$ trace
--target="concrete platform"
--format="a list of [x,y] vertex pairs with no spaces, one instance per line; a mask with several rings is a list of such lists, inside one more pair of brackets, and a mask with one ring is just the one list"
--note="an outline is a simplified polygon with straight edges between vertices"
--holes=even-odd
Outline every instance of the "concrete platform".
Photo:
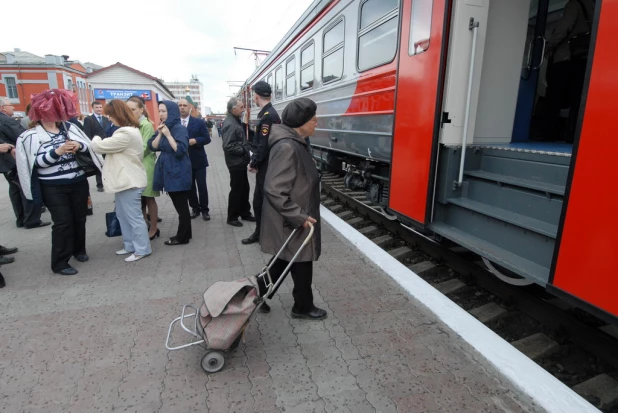
[[254,223],[238,229],[224,223],[229,182],[218,137],[207,148],[211,167],[207,170],[212,221],[193,220],[193,241],[187,246],[167,247],[162,243],[176,228],[175,212],[168,196],[158,198],[162,219],[162,237],[153,241],[153,256],[129,265],[113,254],[120,246],[120,239],[104,237],[104,213],[113,210],[113,195],[93,193],[95,215],[88,218],[88,263],[74,263],[80,274],[72,277],[53,276],[49,268],[50,228],[27,230],[16,229],[4,179],[0,181],[0,244],[20,247],[15,263],[1,268],[8,285],[0,291],[0,412],[213,412],[351,412],[540,412],[545,410],[524,394],[463,339],[331,227],[323,223],[323,258],[315,265],[315,303],[330,312],[326,321],[310,322],[291,319],[291,282],[288,278],[271,304],[272,313],[258,316],[248,330],[247,339],[227,360],[223,372],[208,376],[199,365],[204,350],[198,347],[172,352],[165,350],[164,341],[170,320],[178,316],[183,304],[199,304],[202,292],[216,280],[230,280],[257,273],[267,260],[256,245],[245,246],[239,241],[252,233]]

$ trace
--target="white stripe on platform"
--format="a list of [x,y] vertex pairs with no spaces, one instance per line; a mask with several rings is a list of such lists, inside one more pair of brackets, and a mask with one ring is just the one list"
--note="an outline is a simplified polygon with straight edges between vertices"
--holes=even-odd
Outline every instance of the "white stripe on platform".
[[406,267],[352,227],[347,224],[326,208],[321,205],[320,214],[323,219],[361,251],[364,255],[393,279],[413,297],[427,308],[475,349],[518,388],[544,409],[553,413],[575,413],[600,412],[596,408],[488,328],[431,286]]

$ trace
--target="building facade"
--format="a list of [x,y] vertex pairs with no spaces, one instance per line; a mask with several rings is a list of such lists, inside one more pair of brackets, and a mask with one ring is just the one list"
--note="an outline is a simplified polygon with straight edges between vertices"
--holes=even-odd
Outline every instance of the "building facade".
[[13,51],[0,53],[0,96],[7,96],[17,111],[25,112],[27,106],[30,102],[30,96],[48,89],[64,89],[72,91],[75,95],[79,111],[84,114],[88,114],[90,105],[93,99],[93,89],[87,81],[87,69],[78,61],[69,61],[67,56],[47,55],[43,57],[17,49]]
[[159,122],[157,102],[163,100],[175,100],[174,94],[160,79],[120,63],[116,64],[96,70],[87,74],[87,79],[90,86],[93,90],[93,95],[94,99],[103,103],[115,99],[127,100],[130,97],[135,95],[143,97],[151,119],[157,126]]
[[192,76],[191,80],[188,82],[165,82],[166,85],[178,99],[184,98],[189,95],[196,105],[203,115],[204,113],[204,109],[202,106],[203,101],[202,97],[203,89],[203,84],[196,76]]

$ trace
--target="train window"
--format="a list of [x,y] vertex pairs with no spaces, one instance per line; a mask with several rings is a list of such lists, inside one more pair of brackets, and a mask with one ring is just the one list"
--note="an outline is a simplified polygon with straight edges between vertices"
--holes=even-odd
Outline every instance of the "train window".
[[273,74],[271,72],[267,77],[267,78],[266,82],[271,86],[271,90],[274,90]]
[[[399,8],[399,0],[368,0],[361,6],[360,21],[360,30],[366,28],[392,11]],[[413,1],[415,4],[416,0]]]
[[275,74],[275,85],[274,94],[275,100],[279,100],[283,99],[283,89],[284,85],[283,70],[282,66],[280,66],[276,69]]
[[344,20],[342,19],[333,26],[325,30],[323,41],[324,45],[323,49],[324,51],[322,59],[322,81],[325,83],[341,79],[343,75],[344,55]]
[[295,68],[296,70],[295,63],[295,57],[293,56],[286,62],[286,79],[287,77],[286,86],[286,96],[294,96],[296,93]]
[[395,57],[397,50],[397,43],[399,20],[399,0],[367,0],[361,5],[360,12],[358,42],[358,51],[357,62],[359,71],[363,71],[391,62]]
[[315,45],[313,41],[302,50],[301,51],[301,70],[300,74],[301,86],[301,91],[303,91],[312,88],[314,83],[314,53]]
[[412,56],[424,52],[429,48],[432,19],[432,14],[433,0],[415,0],[412,6],[410,35],[409,46],[409,55]]

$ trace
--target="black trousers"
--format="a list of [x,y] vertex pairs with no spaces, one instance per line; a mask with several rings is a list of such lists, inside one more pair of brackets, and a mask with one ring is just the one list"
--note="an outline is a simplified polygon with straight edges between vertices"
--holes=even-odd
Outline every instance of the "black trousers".
[[179,216],[179,223],[176,236],[174,238],[181,243],[188,243],[192,237],[192,233],[190,213],[188,203],[190,191],[183,191],[179,192],[169,192],[169,195]]
[[41,185],[43,200],[49,211],[53,222],[52,231],[51,269],[56,272],[70,267],[69,262],[72,255],[86,254],[86,225],[87,203],[89,190],[88,181],[84,180],[73,184],[63,185]]
[[29,200],[24,196],[19,184],[14,180],[18,179],[16,175],[10,179],[8,174],[4,174],[9,186],[9,196],[16,218],[16,226],[29,228],[38,225],[41,221],[41,205],[31,200]]
[[232,221],[237,220],[241,217],[247,217],[251,215],[251,206],[249,202],[250,187],[247,174],[247,170],[244,168],[242,169],[234,170],[230,170],[230,185],[231,189],[229,194],[228,205],[228,213],[227,220]]
[[[292,293],[295,302],[292,310],[295,312],[305,312],[310,311],[314,308],[312,291],[311,287],[312,283],[313,262],[295,262],[292,266],[290,270],[293,279],[294,285]],[[277,259],[271,268],[270,273],[273,284],[279,279],[289,262],[281,259]],[[266,284],[263,278],[259,276],[258,281],[258,285],[260,296],[264,296],[267,291]],[[271,300],[278,288],[267,297]]]
[[102,175],[101,172],[97,172],[95,176],[96,178],[96,182],[97,188],[102,188],[104,187],[102,179]]
[[[192,169],[192,186],[189,198],[189,205],[192,210],[204,214],[209,214],[208,199],[208,193],[206,181],[206,176],[207,174],[206,167],[202,168]],[[198,191],[199,193],[199,202],[198,199]]]
[[267,169],[265,168],[263,169],[259,169],[256,175],[256,183],[254,192],[253,203],[253,207],[256,220],[256,226],[255,233],[259,236],[261,228],[262,207],[264,200],[264,191],[263,191]]
[[[575,61],[566,61],[553,64],[550,66],[547,77],[548,82],[547,105],[548,129],[547,134],[551,140],[560,140],[563,138],[568,142],[573,142],[577,124],[585,77],[587,61],[586,59],[582,59]],[[570,108],[569,116],[564,134],[560,137],[560,114],[561,108]]]

